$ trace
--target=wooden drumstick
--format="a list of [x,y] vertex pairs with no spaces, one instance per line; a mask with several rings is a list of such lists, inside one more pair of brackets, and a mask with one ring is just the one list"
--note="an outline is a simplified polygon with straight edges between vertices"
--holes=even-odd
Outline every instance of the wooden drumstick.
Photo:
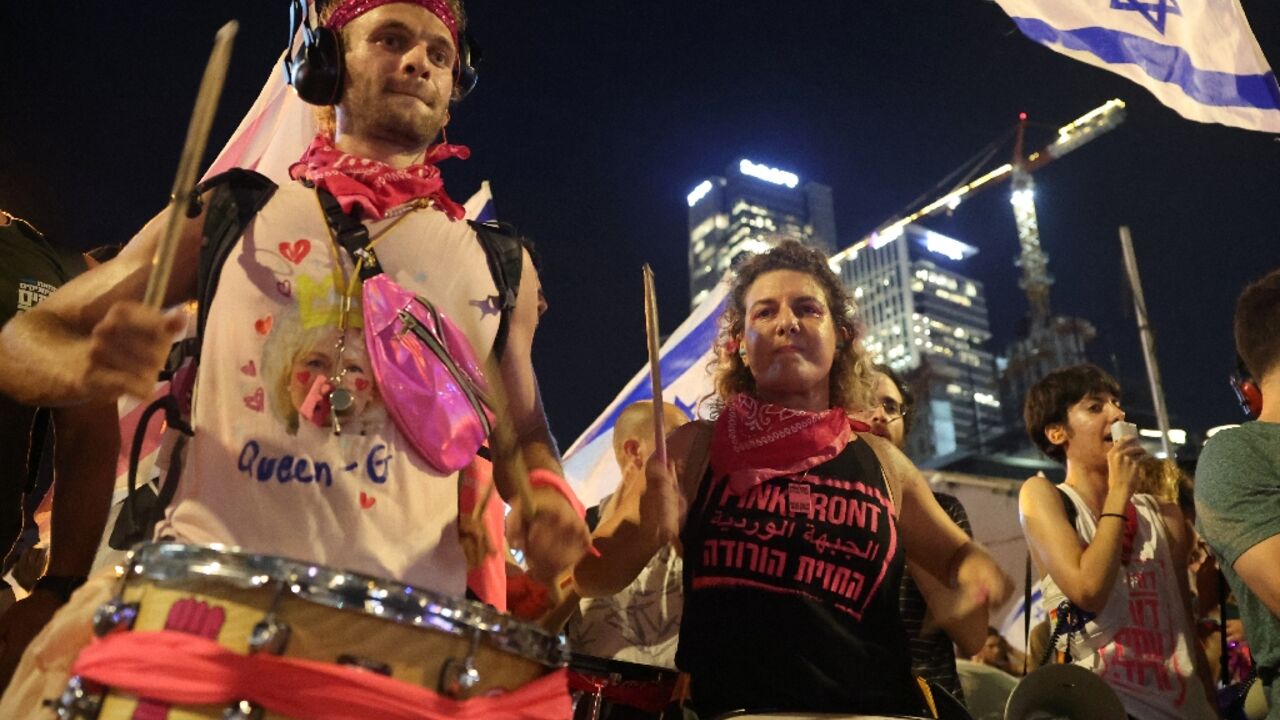
[[663,406],[663,395],[659,351],[659,333],[658,312],[654,287],[654,277],[651,267],[646,263],[643,267],[644,294],[647,346],[650,374],[651,389],[653,398],[653,422],[655,442],[655,451],[660,462],[665,467],[667,463],[666,439]]
[[167,220],[152,257],[151,270],[143,302],[150,307],[160,307],[164,301],[180,236],[201,161],[226,75],[233,41],[238,30],[238,23],[232,19],[218,31],[199,89],[172,189]]

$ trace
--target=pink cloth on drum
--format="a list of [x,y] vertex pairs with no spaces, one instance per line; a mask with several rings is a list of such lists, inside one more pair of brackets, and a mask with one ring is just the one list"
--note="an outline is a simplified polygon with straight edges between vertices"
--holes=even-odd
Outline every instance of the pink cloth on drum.
[[508,718],[516,720],[567,720],[572,714],[566,671],[562,669],[502,695],[460,701],[446,698],[432,691],[378,674],[331,663],[268,655],[240,655],[209,639],[173,631],[115,633],[92,643],[78,658],[72,671],[82,678],[136,695],[178,705],[228,704],[246,699],[272,712],[288,716],[330,720],[377,717],[389,720],[424,720]]

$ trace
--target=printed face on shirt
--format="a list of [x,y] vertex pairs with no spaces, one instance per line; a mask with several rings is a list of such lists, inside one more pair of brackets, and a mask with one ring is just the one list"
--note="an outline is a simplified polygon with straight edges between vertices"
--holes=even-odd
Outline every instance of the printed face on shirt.
[[1045,433],[1058,433],[1048,437],[1054,444],[1065,445],[1067,460],[1087,465],[1106,465],[1106,455],[1112,445],[1111,424],[1126,417],[1116,396],[1107,392],[1097,392],[1088,394],[1068,409],[1066,425],[1049,426]]
[[[337,373],[336,330],[315,339],[310,345],[302,349],[294,359],[289,380],[289,394],[294,410],[301,411],[307,404],[308,397],[317,387],[317,383],[327,384]],[[355,398],[354,415],[359,416],[374,399],[373,379],[369,367],[369,362],[362,335],[359,331],[348,329],[342,363],[346,371],[336,385],[350,391]]]
[[746,311],[743,340],[746,350],[746,362],[754,377],[759,397],[767,401],[782,396],[816,392],[829,396],[829,378],[835,355],[836,329],[821,284],[809,274],[792,270],[775,270],[763,274],[754,281],[744,296]]
[[865,410],[851,414],[854,418],[870,425],[873,433],[890,440],[895,446],[901,449],[903,445],[905,427],[901,413],[903,402],[903,398],[896,385],[887,375],[878,374],[874,391],[873,406],[870,410]]
[[423,7],[410,3],[391,3],[373,9],[350,22],[342,31],[345,50],[346,88],[337,109],[338,130],[340,134],[391,143],[404,148],[424,148],[435,139],[447,121],[449,105],[454,89],[453,73],[457,55],[451,35],[442,21]]

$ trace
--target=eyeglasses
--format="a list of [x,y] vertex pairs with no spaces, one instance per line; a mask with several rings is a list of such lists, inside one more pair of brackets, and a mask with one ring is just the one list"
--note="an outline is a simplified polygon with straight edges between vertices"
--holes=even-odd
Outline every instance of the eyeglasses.
[[898,401],[889,397],[882,397],[872,403],[871,410],[882,409],[886,415],[891,421],[902,418],[906,415],[907,409]]

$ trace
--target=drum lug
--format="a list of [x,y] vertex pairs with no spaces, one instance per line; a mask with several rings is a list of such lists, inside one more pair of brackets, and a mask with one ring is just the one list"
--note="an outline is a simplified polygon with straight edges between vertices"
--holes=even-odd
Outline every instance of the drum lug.
[[481,675],[475,665],[475,661],[481,636],[480,631],[472,631],[470,647],[467,656],[463,659],[449,658],[441,669],[440,686],[438,691],[453,699],[464,699],[481,682]]
[[264,709],[248,701],[241,701],[226,710],[222,716],[223,720],[261,720],[264,716]]
[[125,603],[121,598],[115,598],[101,605],[95,612],[93,619],[93,625],[94,633],[99,637],[103,637],[116,629],[131,629],[137,617],[138,603]]
[[447,661],[442,669],[440,692],[452,699],[462,699],[479,684],[481,677],[475,666],[473,657],[468,657],[463,660],[452,658]]
[[54,704],[55,711],[59,720],[96,720],[100,713],[103,700],[102,693],[91,692],[87,689],[83,680],[78,676],[73,676],[61,696]]
[[290,637],[290,627],[273,616],[268,616],[255,625],[249,640],[249,650],[253,653],[263,652],[273,655],[282,655]]

